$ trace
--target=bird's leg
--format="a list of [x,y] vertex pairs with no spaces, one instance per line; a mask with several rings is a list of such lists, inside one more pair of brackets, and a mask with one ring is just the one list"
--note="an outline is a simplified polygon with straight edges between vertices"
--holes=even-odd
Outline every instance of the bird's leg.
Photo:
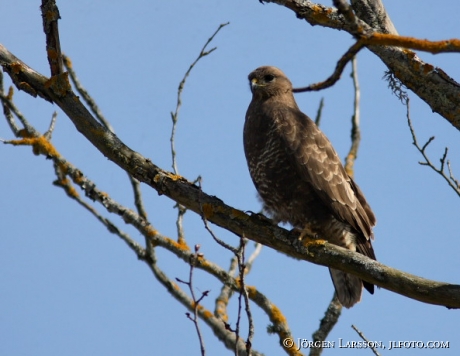
[[[293,228],[296,229],[299,231],[301,231],[299,236],[298,239],[299,240],[304,240],[305,238],[310,239],[316,240],[320,238],[318,234],[313,232],[309,224],[307,224],[302,230],[298,228]],[[291,231],[292,233],[292,230]]]

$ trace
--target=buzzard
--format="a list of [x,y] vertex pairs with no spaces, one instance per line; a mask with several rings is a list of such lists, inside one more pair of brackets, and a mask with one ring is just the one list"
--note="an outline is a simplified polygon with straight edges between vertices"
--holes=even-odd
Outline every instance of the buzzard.
[[[376,224],[376,219],[361,190],[345,170],[336,152],[328,139],[308,116],[301,112],[294,99],[291,82],[280,69],[269,66],[262,66],[250,73],[248,77],[252,94],[252,100],[247,110],[244,128],[244,149],[250,174],[264,205],[264,210],[277,222],[288,222],[295,228],[376,260],[371,243],[373,236],[372,227]],[[373,295],[374,285],[366,282],[353,275],[330,268],[330,272],[337,295],[342,305],[348,308],[360,301],[363,285]]]

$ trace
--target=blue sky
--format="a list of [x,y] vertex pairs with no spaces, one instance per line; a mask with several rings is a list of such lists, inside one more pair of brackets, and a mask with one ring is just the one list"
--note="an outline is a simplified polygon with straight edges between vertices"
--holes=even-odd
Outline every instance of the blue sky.
[[[87,1],[57,1],[62,18],[59,24],[62,50],[71,58],[79,77],[124,142],[166,170],[171,168],[169,141],[171,126],[170,112],[175,108],[177,85],[202,46],[220,23],[229,22],[212,43],[219,49],[198,63],[185,86],[176,140],[179,172],[191,181],[201,174],[205,191],[242,210],[259,211],[260,205],[247,170],[242,144],[244,116],[250,97],[246,74],[261,65],[274,65],[284,70],[296,87],[326,79],[332,71],[337,60],[352,43],[351,35],[299,21],[290,10],[271,4],[262,5],[257,1]],[[6,355],[106,355],[199,354],[199,344],[192,324],[185,316],[186,309],[176,302],[126,246],[52,184],[55,178],[51,161],[33,155],[30,148],[1,145],[0,150],[0,193],[2,210],[0,248],[0,353]],[[354,175],[377,216],[374,248],[380,262],[426,278],[459,284],[459,198],[436,173],[417,163],[421,158],[413,146],[406,121],[406,110],[383,81],[384,64],[367,50],[358,55],[361,102],[362,140]],[[372,341],[450,341],[450,350],[382,350],[382,354],[459,355],[458,311],[420,303],[382,289],[372,296],[364,292],[362,303],[344,312],[328,340],[360,340],[350,326],[354,324]],[[312,339],[334,290],[326,268],[290,258],[264,247],[246,281],[267,295],[287,317],[294,337]],[[35,128],[45,132],[54,109],[59,113],[53,140],[61,154],[78,167],[103,190],[123,204],[133,207],[130,185],[125,173],[95,150],[57,107],[19,92],[14,100]],[[3,3],[0,42],[31,67],[48,76],[49,72],[38,2],[10,2]],[[427,0],[416,2],[385,0],[385,5],[400,34],[436,40],[460,37],[459,2],[446,0],[439,7]],[[322,97],[325,101],[321,127],[343,158],[348,150],[353,91],[348,66],[340,82],[325,92],[296,94],[299,107],[313,117]],[[448,145],[453,171],[460,177],[460,149],[458,131],[411,93],[412,121],[421,142],[436,136],[428,151],[435,163]],[[203,228],[199,217],[190,212],[185,215],[186,238],[190,245],[199,244],[206,257],[227,269],[231,255],[216,244]],[[143,185],[144,197],[151,222],[162,234],[176,236],[174,203]],[[255,349],[270,355],[283,354],[276,338],[265,333],[270,320],[253,305],[256,323]],[[460,75],[458,54],[418,54],[423,60],[440,67],[458,82]],[[175,257],[159,249],[159,264],[171,278],[187,279],[188,267]],[[221,287],[215,280],[198,270],[194,279],[198,291],[212,290],[203,303],[211,310]],[[202,323],[208,355],[230,354]],[[369,350],[354,351],[335,348],[325,351],[324,355],[353,354],[371,355]],[[236,246],[237,237],[215,227],[217,235]],[[143,238],[114,216],[112,220],[139,241]],[[13,139],[5,121],[0,119],[0,138]],[[230,304],[230,323],[236,322],[236,302]]]

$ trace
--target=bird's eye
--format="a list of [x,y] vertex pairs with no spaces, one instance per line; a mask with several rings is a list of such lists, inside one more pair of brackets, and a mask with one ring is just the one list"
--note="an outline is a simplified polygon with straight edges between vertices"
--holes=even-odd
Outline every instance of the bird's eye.
[[274,75],[268,74],[264,76],[265,83],[266,82],[272,82],[274,79],[275,78]]

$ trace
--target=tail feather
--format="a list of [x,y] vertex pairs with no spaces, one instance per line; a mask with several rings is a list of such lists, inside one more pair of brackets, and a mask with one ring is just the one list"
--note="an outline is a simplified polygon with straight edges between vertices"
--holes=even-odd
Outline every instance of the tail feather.
[[361,279],[355,276],[341,271],[336,269],[329,268],[329,269],[334,286],[339,300],[344,307],[349,308],[360,301],[361,299],[363,284]]

